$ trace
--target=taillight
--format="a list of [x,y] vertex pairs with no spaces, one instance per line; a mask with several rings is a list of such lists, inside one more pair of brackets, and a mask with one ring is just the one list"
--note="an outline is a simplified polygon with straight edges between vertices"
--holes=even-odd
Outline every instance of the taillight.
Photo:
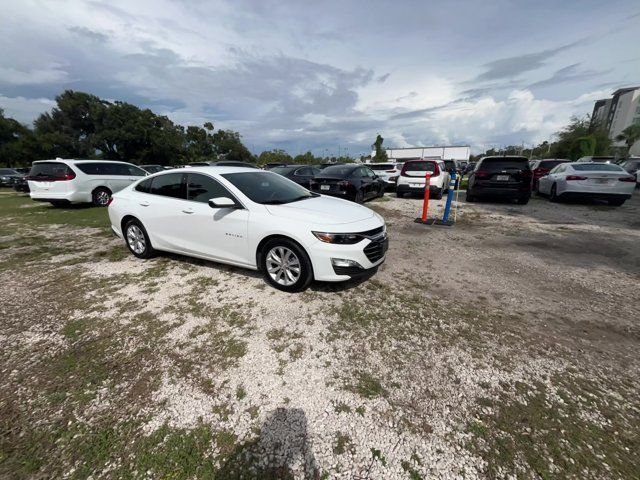
[[344,187],[345,188],[350,186],[352,184],[348,181],[340,181],[336,184],[340,187]]
[[619,178],[619,181],[626,182],[636,182],[636,178],[632,176],[628,177],[623,177]]
[[107,206],[111,205],[113,203],[114,199],[114,197],[112,196],[110,196],[108,202],[107,201]]
[[434,163],[434,172],[432,173],[432,177],[440,175],[440,169],[437,163]]
[[524,170],[521,172],[521,176],[525,178],[530,178],[532,175],[532,171],[530,170]]
[[479,170],[474,173],[474,174],[476,178],[488,178],[492,175],[491,174],[489,171]]
[[401,177],[402,176],[406,176],[406,174],[405,173],[407,168],[407,164],[405,163],[402,168],[400,172]]
[[72,180],[76,178],[76,174],[74,172],[70,172],[63,175],[58,175],[54,177],[53,181],[67,181]]
[[566,177],[567,182],[568,181],[577,181],[586,180],[589,178],[587,177],[575,175],[570,175]]

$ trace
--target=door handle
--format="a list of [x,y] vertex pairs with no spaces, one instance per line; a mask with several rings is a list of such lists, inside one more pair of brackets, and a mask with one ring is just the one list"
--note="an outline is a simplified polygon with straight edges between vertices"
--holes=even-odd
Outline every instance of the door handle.
[[189,208],[190,209],[183,209],[182,212],[186,214],[193,214],[194,212],[194,210]]
[[146,207],[150,205],[150,203],[146,201],[143,201],[139,203],[141,206]]

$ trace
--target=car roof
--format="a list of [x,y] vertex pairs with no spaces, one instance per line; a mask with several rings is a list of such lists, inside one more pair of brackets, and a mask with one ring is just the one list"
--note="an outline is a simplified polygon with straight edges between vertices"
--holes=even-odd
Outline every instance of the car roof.
[[[268,171],[258,169],[250,167],[232,166],[193,166],[188,168],[187,172],[191,173],[218,174],[218,175],[230,173],[272,173]],[[171,172],[167,169],[166,173],[177,173],[175,172]],[[157,172],[161,174],[165,172]],[[273,173],[274,175],[278,174]]]
[[70,159],[57,158],[53,159],[39,160],[31,163],[55,162],[68,163],[74,164],[93,163],[117,163],[122,164],[133,165],[133,163],[114,160],[109,160],[97,159],[93,160],[89,159]]

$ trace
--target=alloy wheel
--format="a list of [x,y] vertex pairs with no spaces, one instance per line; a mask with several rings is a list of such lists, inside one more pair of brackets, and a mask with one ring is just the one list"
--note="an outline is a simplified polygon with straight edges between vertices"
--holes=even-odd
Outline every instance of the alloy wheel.
[[267,271],[271,279],[278,284],[285,286],[290,286],[294,284],[299,280],[301,272],[301,267],[299,259],[293,251],[286,247],[280,246],[276,246],[267,253],[266,260]]
[[146,249],[146,240],[144,234],[140,228],[136,225],[130,225],[127,230],[127,242],[129,246],[133,252],[139,255],[143,254]]
[[104,206],[108,204],[110,196],[108,192],[104,190],[99,190],[95,195],[96,201],[99,205]]

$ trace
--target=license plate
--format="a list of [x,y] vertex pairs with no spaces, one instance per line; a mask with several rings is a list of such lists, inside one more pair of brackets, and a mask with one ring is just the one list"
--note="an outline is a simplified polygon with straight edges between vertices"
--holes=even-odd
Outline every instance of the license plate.
[[320,188],[320,190],[326,191],[330,190],[330,185],[321,185]]
[[601,184],[605,184],[609,183],[609,180],[607,179],[596,179],[596,183]]
[[409,187],[414,188],[424,188],[424,184],[418,184],[414,183],[409,185],[411,186]]
[[510,177],[509,175],[497,175],[496,180],[499,181],[509,181]]

